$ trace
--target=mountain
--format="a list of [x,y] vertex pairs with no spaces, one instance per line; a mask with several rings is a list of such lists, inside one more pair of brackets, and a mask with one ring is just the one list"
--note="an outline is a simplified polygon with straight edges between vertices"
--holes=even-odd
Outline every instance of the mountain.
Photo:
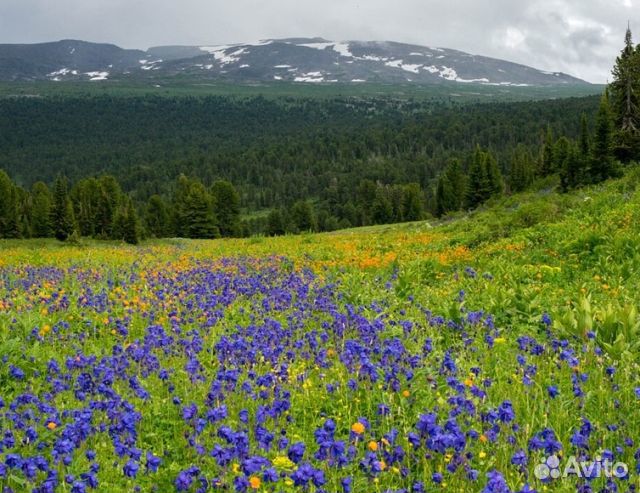
[[252,43],[210,46],[167,46],[153,47],[146,51],[122,49],[114,45],[68,40],[51,43],[27,45],[0,45],[0,80],[18,81],[41,80],[75,80],[140,79],[152,81],[175,77],[236,82],[264,82],[283,81],[305,83],[411,83],[422,84],[445,83],[472,83],[503,86],[551,86],[589,83],[563,73],[542,71],[524,65],[449,49],[420,46],[387,41],[352,41],[336,42],[318,38],[289,38],[268,40]]
[[136,50],[126,50],[111,44],[100,44],[71,40],[65,40],[57,42],[36,44],[0,44],[0,80],[11,81],[84,79],[93,80],[104,80],[112,74],[120,74],[128,70],[138,70],[139,60],[147,55],[144,51]]

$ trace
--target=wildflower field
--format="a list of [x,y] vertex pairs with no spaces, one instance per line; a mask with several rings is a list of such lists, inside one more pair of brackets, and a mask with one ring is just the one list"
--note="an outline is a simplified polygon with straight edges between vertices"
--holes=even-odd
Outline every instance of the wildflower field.
[[[149,242],[137,248],[91,241],[77,246],[35,241],[0,242],[0,488],[4,492],[329,492],[426,492],[637,491],[640,474],[640,323],[638,318],[640,258],[640,174],[636,170],[620,180],[571,194],[533,193],[512,197],[471,216],[436,225],[425,222],[324,234],[242,240]],[[551,456],[597,462],[591,474],[541,478],[533,471]],[[602,474],[604,461],[627,465],[626,473]]]

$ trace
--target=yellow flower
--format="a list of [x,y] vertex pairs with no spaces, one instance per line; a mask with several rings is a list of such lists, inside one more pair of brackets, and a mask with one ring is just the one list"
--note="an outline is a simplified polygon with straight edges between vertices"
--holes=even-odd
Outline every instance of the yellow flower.
[[365,432],[365,427],[362,423],[358,422],[357,422],[352,425],[351,430],[354,433],[359,435]]
[[251,476],[249,479],[249,483],[251,488],[254,489],[258,489],[261,485],[261,481],[259,477],[255,476]]
[[234,463],[233,465],[232,463],[232,470],[234,473],[238,473],[240,471],[240,467],[238,463]]
[[278,456],[272,460],[272,464],[277,468],[282,469],[291,469],[295,467],[295,464],[286,456]]
[[502,337],[499,337],[494,339],[494,343],[499,344],[505,343],[506,341],[506,339]]
[[479,455],[478,453],[480,459],[484,459],[485,458],[487,454],[483,451],[481,451],[480,453],[479,451]]
[[374,452],[378,450],[378,446],[377,442],[374,441],[370,441],[368,444],[369,451],[370,450]]

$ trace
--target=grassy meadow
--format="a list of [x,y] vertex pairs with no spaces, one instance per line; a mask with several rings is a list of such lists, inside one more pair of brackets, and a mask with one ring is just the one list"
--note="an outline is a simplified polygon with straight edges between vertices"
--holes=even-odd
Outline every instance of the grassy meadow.
[[[4,492],[193,492],[216,491],[301,492],[426,492],[637,491],[640,460],[639,290],[640,282],[640,170],[634,169],[623,178],[563,195],[544,190],[499,199],[474,213],[433,221],[295,236],[207,241],[149,240],[137,247],[84,240],[74,245],[41,240],[0,241],[0,489]],[[619,476],[539,478],[535,467],[553,456],[624,463],[629,471]]]

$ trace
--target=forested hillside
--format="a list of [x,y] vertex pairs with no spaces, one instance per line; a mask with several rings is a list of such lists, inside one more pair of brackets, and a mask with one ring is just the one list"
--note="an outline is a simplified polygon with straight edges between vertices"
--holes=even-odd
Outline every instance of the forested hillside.
[[[0,99],[0,170],[5,170],[3,202],[0,209],[0,236],[34,236],[35,198],[45,198],[54,179],[62,197],[68,193],[71,207],[61,198],[57,208],[74,212],[61,237],[74,232],[89,236],[121,238],[129,215],[144,216],[142,232],[156,236],[212,237],[260,233],[275,234],[417,220],[430,213],[438,216],[462,209],[473,209],[496,195],[527,189],[536,179],[554,177],[563,191],[620,174],[620,164],[640,159],[639,114],[640,48],[633,46],[630,34],[614,69],[614,81],[599,100],[595,97],[512,103],[459,104],[443,101],[390,97],[315,98],[110,96],[9,98]],[[223,210],[229,202],[233,212]],[[121,225],[114,227],[119,213]]]
[[[154,194],[170,196],[180,173],[198,178],[208,185],[220,178],[231,181],[241,193],[242,206],[251,211],[290,205],[301,199],[342,206],[355,205],[354,192],[365,178],[384,185],[418,183],[427,199],[432,181],[452,158],[468,159],[477,144],[492,151],[503,171],[507,171],[517,144],[521,144],[535,157],[542,143],[545,128],[549,125],[556,133],[577,136],[581,113],[594,114],[598,98],[583,98],[529,103],[454,105],[386,99],[346,100],[235,98],[164,98],[160,97],[126,98],[95,97],[77,98],[7,99],[0,101],[0,166],[20,185],[27,188],[40,179],[50,184],[60,172],[73,182],[89,176],[111,173],[138,204]],[[346,216],[335,210],[340,220]]]

